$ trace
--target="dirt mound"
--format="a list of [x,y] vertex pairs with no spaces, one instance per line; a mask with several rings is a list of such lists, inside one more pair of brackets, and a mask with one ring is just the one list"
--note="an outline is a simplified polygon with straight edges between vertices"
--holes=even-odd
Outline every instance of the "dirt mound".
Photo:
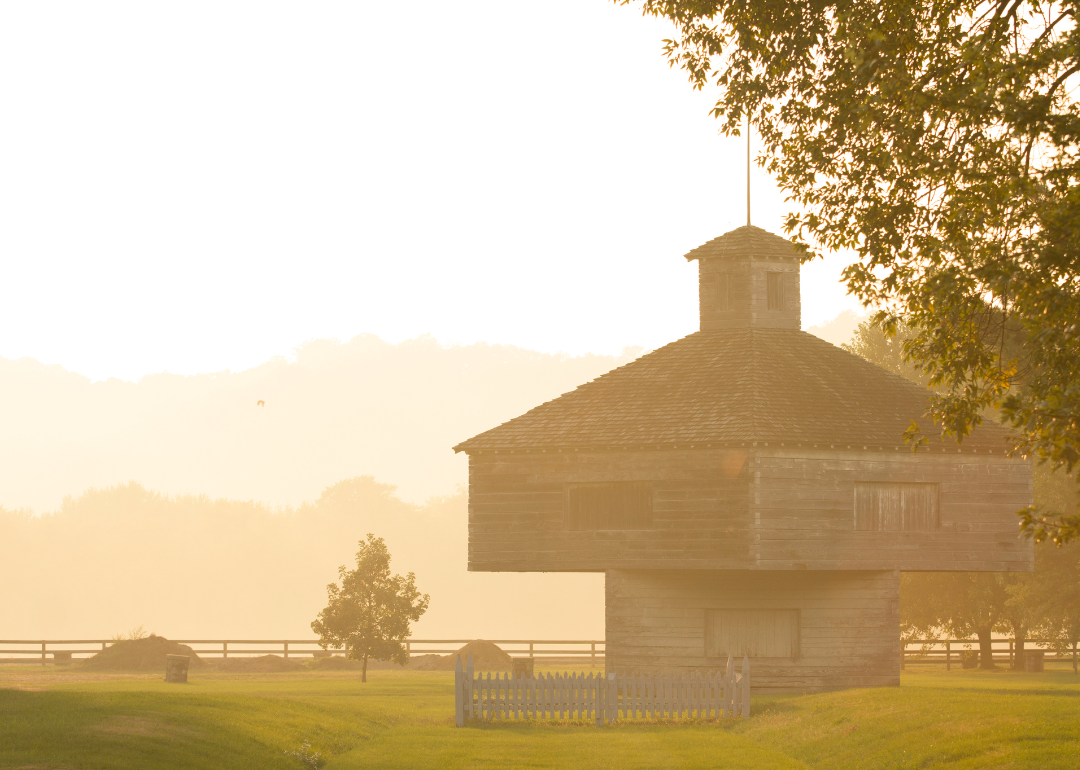
[[167,655],[184,655],[190,657],[189,668],[195,668],[206,665],[189,646],[170,641],[163,637],[152,635],[136,640],[120,640],[83,662],[82,666],[88,669],[122,671],[165,671]]
[[474,671],[510,671],[512,667],[512,660],[511,656],[492,643],[482,640],[475,640],[466,644],[456,652],[445,656],[432,656],[433,659],[415,666],[415,670],[455,670],[457,658],[461,657],[463,667],[467,664],[469,654],[471,653]]
[[257,657],[233,657],[215,661],[211,664],[214,670],[223,672],[242,673],[272,673],[302,670],[306,667],[301,661],[291,658],[287,659],[280,656],[270,654]]

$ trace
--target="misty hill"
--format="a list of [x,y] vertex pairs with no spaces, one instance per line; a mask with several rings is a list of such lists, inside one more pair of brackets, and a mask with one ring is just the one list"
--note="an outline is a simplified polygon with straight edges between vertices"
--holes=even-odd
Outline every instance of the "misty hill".
[[251,370],[187,376],[167,374],[150,375],[135,383],[117,380],[98,381],[29,359],[0,361],[0,506],[46,510],[56,508],[64,496],[135,480],[165,494],[206,494],[213,498],[250,499],[295,506],[341,479],[365,474],[397,486],[400,496],[413,501],[450,493],[467,480],[467,459],[450,451],[453,445],[594,378],[633,357],[547,355],[509,346],[444,346],[428,336],[394,345],[364,334],[346,343],[318,340],[298,348],[292,361],[279,357]]
[[418,588],[431,595],[431,608],[415,627],[415,637],[464,638],[603,638],[603,575],[472,573],[466,571],[467,514],[464,492],[415,505],[398,499],[391,487],[360,476],[333,484],[312,502],[276,510],[262,504],[194,495],[164,496],[134,483],[90,490],[44,515],[0,509],[0,638],[106,638],[138,626],[171,638],[313,638],[309,625],[326,602],[326,587],[342,564],[353,566],[358,541],[369,531],[387,540],[395,573],[416,572]]

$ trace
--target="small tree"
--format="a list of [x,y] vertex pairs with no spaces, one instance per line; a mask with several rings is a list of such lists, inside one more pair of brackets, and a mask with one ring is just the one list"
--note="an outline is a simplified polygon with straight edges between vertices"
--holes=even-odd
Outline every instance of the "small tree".
[[384,661],[392,660],[403,666],[409,658],[404,643],[410,632],[409,624],[418,620],[428,607],[430,596],[420,594],[415,585],[415,575],[411,572],[404,577],[390,574],[390,556],[383,539],[368,533],[366,541],[360,541],[356,559],[356,569],[350,571],[343,565],[339,570],[340,587],[333,582],[327,586],[329,602],[312,624],[312,628],[320,637],[320,644],[324,649],[345,647],[349,659],[363,661],[361,680],[365,683],[368,658]]

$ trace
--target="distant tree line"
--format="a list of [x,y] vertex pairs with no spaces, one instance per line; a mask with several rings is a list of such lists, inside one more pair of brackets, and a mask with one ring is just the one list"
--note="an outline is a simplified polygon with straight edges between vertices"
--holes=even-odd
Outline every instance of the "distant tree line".
[[[382,537],[400,572],[416,572],[416,582],[432,593],[432,604],[416,633],[423,636],[510,638],[539,637],[550,626],[565,638],[591,638],[603,632],[603,576],[574,574],[470,573],[466,568],[468,514],[465,491],[413,505],[397,496],[394,487],[360,475],[329,486],[315,499],[297,506],[274,507],[259,502],[195,495],[165,495],[133,482],[88,491],[65,499],[58,509],[43,514],[0,507],[0,638],[109,638],[137,627],[172,638],[310,638],[312,620],[327,603],[327,583],[338,575],[340,565],[354,560],[358,542],[370,531]],[[498,614],[473,611],[480,605],[503,607]]]
[[[1048,540],[1035,545],[1035,571],[1031,573],[946,572],[940,573],[903,573],[901,581],[901,632],[907,640],[945,635],[955,638],[978,638],[982,668],[994,667],[989,646],[994,632],[1015,636],[1018,654],[1014,655],[1013,666],[1022,666],[1026,639],[1048,639],[1059,652],[1071,648],[1080,638],[1080,542],[1059,546]],[[908,379],[926,385],[929,378],[903,356],[903,346],[910,332],[902,327],[890,339],[869,321],[861,325],[846,349]],[[1063,472],[1053,472],[1047,463],[1035,466],[1034,493],[1036,506],[1054,510],[1076,510],[1077,504],[1076,483]]]
[[428,506],[412,505],[396,497],[394,487],[358,476],[328,487],[317,499],[295,507],[274,508],[258,502],[213,498],[203,495],[163,495],[132,482],[68,497],[56,511],[40,515],[0,508],[0,627],[3,638],[44,637],[106,638],[136,625],[165,636],[258,638],[263,635],[284,637],[309,636],[308,623],[325,601],[325,587],[367,531],[375,530],[385,535],[403,564],[416,565],[418,572],[445,580],[459,561],[444,552],[447,541],[464,549],[464,499],[434,499]]

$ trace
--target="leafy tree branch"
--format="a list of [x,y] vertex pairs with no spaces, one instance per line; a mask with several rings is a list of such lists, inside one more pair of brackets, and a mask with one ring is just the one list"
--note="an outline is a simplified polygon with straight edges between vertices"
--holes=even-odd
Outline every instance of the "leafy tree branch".
[[[935,394],[929,408],[945,439],[960,441],[985,418],[1001,419],[1014,430],[1013,452],[1074,476],[1080,464],[1080,114],[1074,92],[1080,81],[1080,33],[1075,2],[920,0],[822,0],[751,3],[734,0],[639,0],[644,13],[672,20],[677,34],[663,45],[670,64],[685,71],[693,88],[719,90],[713,113],[725,134],[738,135],[749,115],[762,139],[761,162],[788,194],[796,210],[787,216],[784,229],[796,239],[822,249],[852,249],[859,259],[843,273],[850,292],[877,312],[876,321],[889,334],[901,325],[910,331],[903,357],[924,372]],[[1063,542],[1080,537],[1080,517],[1075,510],[1030,512],[1020,519],[1026,533]]]

